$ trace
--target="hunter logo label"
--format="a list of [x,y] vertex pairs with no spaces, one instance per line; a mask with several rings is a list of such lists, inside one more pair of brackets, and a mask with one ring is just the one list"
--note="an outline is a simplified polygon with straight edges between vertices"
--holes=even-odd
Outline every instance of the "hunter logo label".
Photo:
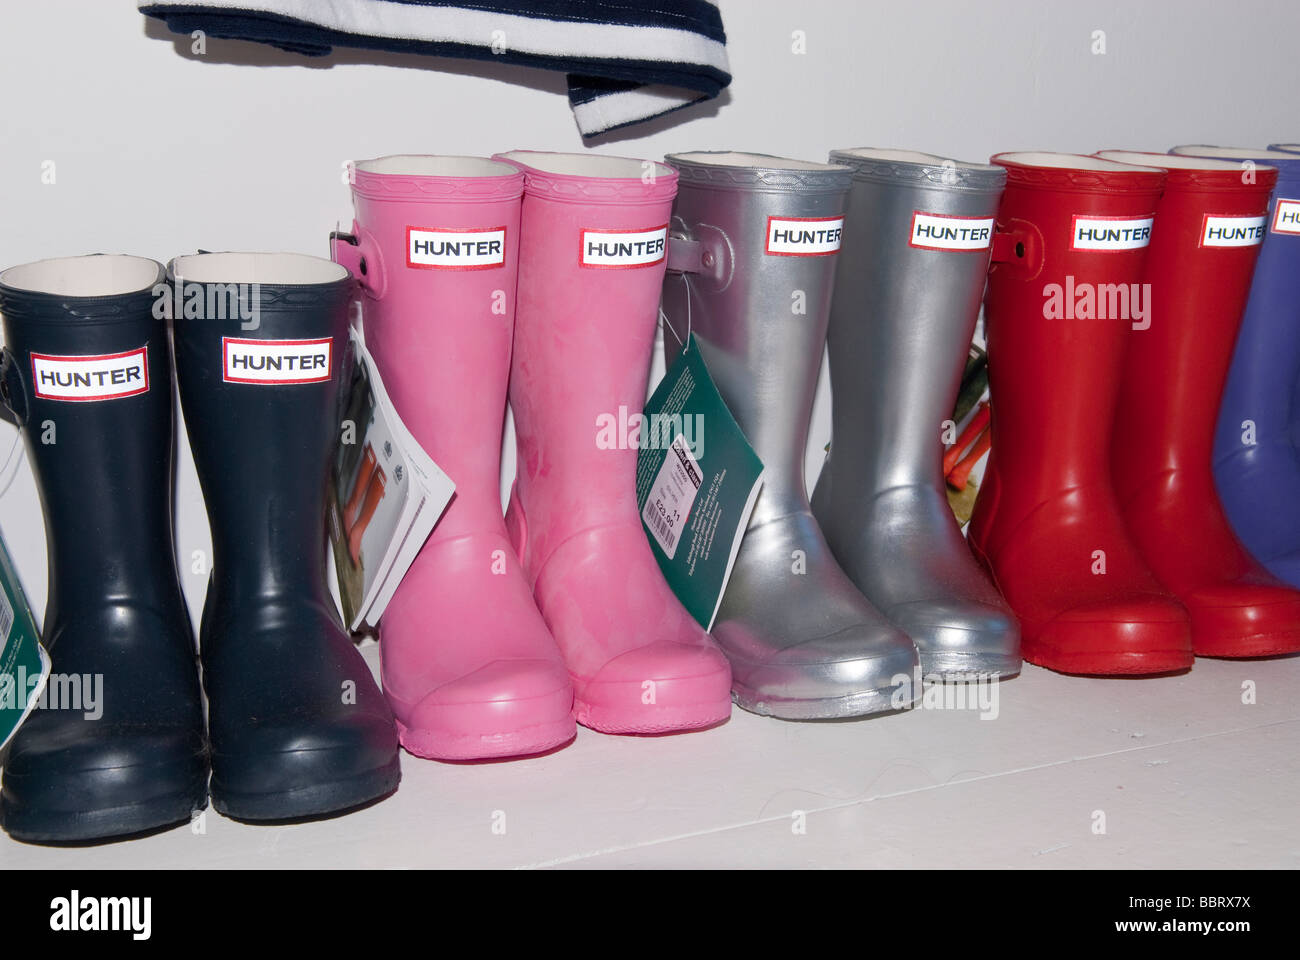
[[31,360],[34,392],[37,397],[61,401],[86,402],[118,399],[145,393],[149,390],[147,345],[135,350],[107,355],[61,356],[32,353]]
[[1266,216],[1219,216],[1206,214],[1204,218],[1204,223],[1199,245],[1203,247],[1239,247],[1254,246],[1261,243],[1265,234]]
[[665,259],[668,224],[642,230],[625,231],[617,230],[585,229],[581,231],[580,265],[584,267],[605,268],[636,268],[657,265]]
[[223,380],[229,383],[276,385],[314,383],[328,381],[331,376],[332,339],[284,340],[264,340],[223,337]]
[[768,217],[765,253],[769,255],[792,256],[822,256],[834,254],[840,250],[844,217],[804,218],[788,218]]
[[1075,215],[1073,219],[1071,249],[1087,251],[1112,252],[1139,249],[1148,246],[1154,221],[1154,215],[1136,218],[1126,217],[1088,217]]
[[503,266],[505,259],[506,227],[455,230],[407,226],[407,266],[413,268],[463,270],[487,269]]
[[986,250],[991,247],[995,218],[975,218],[929,214],[918,210],[913,213],[909,245],[918,248],[941,250],[974,251]]
[[1278,198],[1272,225],[1272,232],[1282,234],[1300,235],[1300,200]]

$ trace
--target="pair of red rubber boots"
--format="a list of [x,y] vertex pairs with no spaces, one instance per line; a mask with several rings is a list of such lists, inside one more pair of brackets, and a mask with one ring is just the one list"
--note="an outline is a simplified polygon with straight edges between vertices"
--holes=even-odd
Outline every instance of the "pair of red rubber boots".
[[986,300],[994,448],[970,527],[969,542],[1021,619],[1024,659],[1066,673],[1105,675],[1157,674],[1188,669],[1196,656],[1255,657],[1300,651],[1300,594],[1264,571],[1233,535],[1215,493],[1210,457],[1218,407],[1263,233],[1276,170],[1186,156],[1108,152],[1091,157],[1045,153],[1001,154],[992,159],[1008,170]]

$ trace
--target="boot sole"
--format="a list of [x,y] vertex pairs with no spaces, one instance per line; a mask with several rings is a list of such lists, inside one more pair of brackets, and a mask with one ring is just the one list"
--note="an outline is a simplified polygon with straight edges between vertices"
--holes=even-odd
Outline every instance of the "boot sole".
[[667,707],[656,705],[652,710],[638,713],[635,719],[629,719],[627,708],[609,708],[575,699],[574,715],[578,724],[601,733],[634,735],[641,734],[653,735],[702,729],[718,725],[729,718],[731,711],[731,700],[724,701],[721,707],[713,702]]
[[1262,634],[1249,637],[1236,638],[1217,644],[1213,642],[1203,643],[1193,642],[1195,656],[1229,659],[1275,656],[1283,656],[1300,652],[1300,639],[1294,631],[1280,633]]
[[572,716],[567,714],[562,720],[512,731],[468,736],[457,736],[440,730],[412,729],[397,720],[397,726],[400,744],[412,755],[425,759],[459,761],[529,756],[547,752],[575,739],[576,729]]
[[255,822],[306,819],[324,816],[359,806],[395,792],[400,780],[400,757],[395,756],[384,766],[352,778],[269,793],[244,793],[227,789],[214,778],[210,790],[213,806],[220,814],[235,819]]
[[644,687],[641,680],[586,681],[574,676],[573,718],[582,726],[607,734],[654,735],[712,727],[728,719],[731,712],[731,675],[728,669],[699,675],[654,680],[655,699],[653,703],[643,703]]
[[[156,831],[191,821],[194,815],[208,807],[207,772],[194,778],[187,789],[137,802],[97,808],[62,809],[42,796],[41,802],[19,803],[13,800],[9,788],[15,778],[6,775],[6,787],[0,797],[0,823],[13,839],[33,843],[79,843],[107,840]],[[126,768],[114,767],[85,772],[78,780],[78,794],[93,793],[122,794],[121,787],[95,790],[96,780],[110,784],[121,777]]]
[[757,715],[789,720],[821,720],[865,717],[900,711],[915,702],[918,697],[914,696],[905,704],[895,705],[893,699],[894,688],[866,691],[836,698],[812,699],[787,699],[765,696],[736,684],[733,688],[733,700],[740,708]]
[[974,677],[1006,679],[1018,675],[1021,671],[1022,662],[1020,656],[955,654],[940,654],[928,655],[923,652],[919,654],[923,678],[932,675],[944,680],[960,680]]
[[1186,671],[1193,666],[1193,658],[1189,651],[1181,649],[1135,653],[1128,652],[1068,654],[1028,649],[1023,652],[1024,660],[1062,674],[1088,676],[1135,676],[1154,675]]

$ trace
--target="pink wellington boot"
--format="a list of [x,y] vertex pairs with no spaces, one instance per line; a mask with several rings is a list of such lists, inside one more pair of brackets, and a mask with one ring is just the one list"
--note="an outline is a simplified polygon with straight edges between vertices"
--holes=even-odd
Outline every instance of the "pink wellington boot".
[[335,237],[334,255],[361,280],[365,339],[399,415],[416,439],[456,484],[456,494],[383,613],[379,628],[383,689],[396,715],[401,743],[417,756],[457,760],[527,755],[547,750],[573,739],[572,687],[560,653],[532,599],[530,588],[506,534],[500,501],[500,457],[514,321],[522,174],[506,164],[479,158],[396,156],[356,163],[353,189],[356,217],[354,237]]
[[666,236],[678,175],[666,165],[619,158],[518,151],[498,156],[525,171],[518,314],[509,396],[518,440],[517,474],[506,520],[538,604],[561,649],[575,688],[575,712],[579,724],[607,733],[660,733],[711,726],[729,717],[730,666],[712,640],[678,602],[658,568],[641,523],[636,501],[637,448],[603,449],[597,443],[599,417],[639,414],[644,404],[665,262]]

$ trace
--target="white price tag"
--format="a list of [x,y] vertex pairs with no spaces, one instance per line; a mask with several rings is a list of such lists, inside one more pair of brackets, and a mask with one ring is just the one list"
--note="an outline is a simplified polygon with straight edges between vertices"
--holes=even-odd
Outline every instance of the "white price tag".
[[683,435],[679,433],[673,441],[651,488],[643,510],[643,518],[652,535],[669,559],[673,558],[680,540],[680,536],[702,483],[702,472]]

